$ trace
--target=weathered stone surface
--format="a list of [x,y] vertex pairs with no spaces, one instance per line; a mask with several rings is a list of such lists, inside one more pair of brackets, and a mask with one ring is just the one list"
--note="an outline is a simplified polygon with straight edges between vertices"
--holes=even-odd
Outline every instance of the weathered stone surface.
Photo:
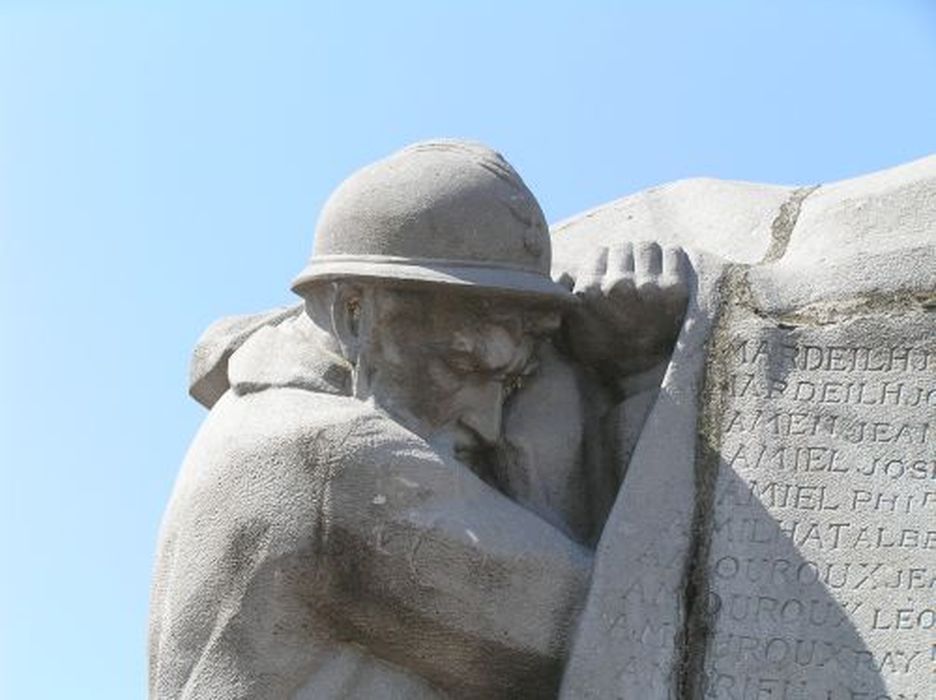
[[696,505],[696,435],[698,420],[698,402],[716,298],[715,292],[724,264],[720,259],[698,255],[693,260],[695,283],[681,334],[652,409],[643,426],[616,503],[606,523],[596,555],[591,589],[566,671],[561,698],[657,698],[680,697],[680,670],[685,660],[687,578],[695,541],[692,535]]
[[728,278],[728,295],[714,340],[706,381],[709,432],[702,436],[711,458],[700,502],[709,504],[700,565],[705,571],[696,621],[700,672],[694,692],[707,697],[757,697],[758,693],[792,698],[929,697],[933,691],[934,586],[936,579],[936,461],[932,428],[936,423],[936,321],[930,307],[936,285],[936,158],[818,189],[805,200],[783,257],[748,274],[736,269]]
[[[303,306],[217,323],[199,342],[192,368],[192,394],[211,410],[185,458],[161,529],[150,612],[150,689],[153,697],[222,700],[240,698],[535,698],[556,696],[570,642],[588,587],[596,541],[624,471],[613,429],[623,403],[631,416],[620,421],[635,435],[657,381],[652,369],[671,351],[686,304],[688,265],[680,249],[651,244],[594,250],[573,278],[551,280],[549,230],[536,200],[503,157],[479,144],[446,141],[417,144],[359,172],[336,190],[319,221],[315,253],[294,284]],[[559,331],[561,323],[590,330],[586,333]]]
[[[736,261],[723,266],[696,264],[699,281],[658,402],[649,416],[599,547],[591,590],[564,681],[564,698],[823,698],[925,698],[933,694],[933,596],[936,585],[936,484],[934,359],[936,332],[932,309],[936,280],[936,157],[829,187],[788,190],[786,203],[769,206],[761,219],[773,215],[770,237],[761,227],[761,264],[741,265],[722,234],[695,235],[693,245]],[[559,264],[582,244],[638,235],[615,214],[645,196],[639,195],[567,224],[556,241]],[[673,438],[680,393],[688,388],[681,411],[694,427]],[[668,380],[683,369],[679,388]],[[707,338],[693,341],[693,326]]]
[[649,240],[704,249],[727,260],[753,264],[762,260],[771,246],[773,229],[783,206],[798,188],[697,178],[659,186],[596,208],[552,226],[554,267],[561,270],[574,269],[576,261],[594,247],[621,240]]
[[936,571],[936,386],[936,157],[842,183],[791,188],[694,179],[656,188],[593,210],[553,228],[553,281],[547,277],[551,245],[536,201],[503,157],[477,144],[447,141],[416,145],[360,172],[339,189],[320,220],[320,245],[295,285],[303,305],[217,323],[200,339],[192,365],[192,396],[212,410],[186,458],[163,526],[153,597],[150,656],[152,696],[196,698],[512,698],[921,700],[933,696]]
[[932,293],[936,266],[936,155],[898,167],[852,180],[820,186],[803,200],[795,226],[790,229],[784,254],[771,264],[754,267],[751,271],[752,287],[759,308],[777,311],[806,306],[814,302],[840,301],[853,297],[913,290]]
[[301,311],[301,305],[257,314],[228,317],[220,320],[210,326],[197,343],[190,362],[189,392],[192,397],[207,408],[211,408],[229,388],[227,372],[229,359],[244,342],[259,329],[265,326],[278,324],[287,319],[298,315]]
[[933,606],[936,494],[932,428],[936,414],[936,327],[932,315],[921,309],[885,309],[859,313],[830,324],[790,324],[740,308],[728,313],[718,330],[718,343],[706,381],[712,386],[707,405],[707,475],[713,479],[698,496],[706,507],[704,556],[698,564],[706,569],[696,630],[702,674],[694,691],[697,697],[757,697],[757,692],[792,698],[926,697],[932,682],[931,644],[936,615]]

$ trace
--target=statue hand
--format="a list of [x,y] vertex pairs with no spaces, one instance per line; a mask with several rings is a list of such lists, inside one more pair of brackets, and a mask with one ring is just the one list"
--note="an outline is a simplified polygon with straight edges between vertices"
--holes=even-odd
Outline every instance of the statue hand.
[[575,359],[611,379],[618,379],[651,368],[669,355],[680,329],[688,297],[689,261],[681,247],[660,245],[650,242],[627,242],[599,249],[582,264],[575,278],[565,274],[558,280],[573,292],[578,301],[566,314],[563,324],[563,343]]

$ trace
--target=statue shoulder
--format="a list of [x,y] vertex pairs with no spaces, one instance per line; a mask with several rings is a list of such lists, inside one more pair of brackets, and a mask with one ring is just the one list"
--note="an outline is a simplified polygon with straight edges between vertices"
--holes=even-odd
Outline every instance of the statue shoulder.
[[264,327],[276,326],[288,319],[298,317],[302,310],[302,304],[276,309],[254,314],[225,317],[211,324],[203,333],[196,343],[190,363],[189,382],[189,392],[192,397],[207,408],[211,408],[229,387],[228,372],[228,360],[251,336]]
[[204,475],[212,472],[219,479],[226,475],[252,473],[264,479],[275,473],[280,478],[334,478],[349,464],[368,465],[377,472],[392,455],[413,457],[434,454],[427,444],[392,418],[370,404],[345,395],[312,391],[302,388],[279,386],[245,394],[229,391],[213,406],[192,443],[182,471]]

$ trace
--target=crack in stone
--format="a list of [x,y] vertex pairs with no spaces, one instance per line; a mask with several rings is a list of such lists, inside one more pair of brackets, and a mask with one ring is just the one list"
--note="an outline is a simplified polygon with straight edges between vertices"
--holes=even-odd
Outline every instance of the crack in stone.
[[779,327],[788,329],[801,327],[820,326],[838,323],[857,317],[881,313],[885,311],[903,313],[922,311],[932,313],[936,310],[936,292],[899,291],[894,293],[864,295],[824,302],[815,302],[784,313],[766,313],[754,308],[750,309],[758,316],[774,323]]
[[[720,303],[706,349],[707,360],[702,388],[699,393],[698,425],[696,438],[695,477],[696,503],[692,521],[690,550],[682,584],[683,602],[683,628],[676,646],[676,697],[682,700],[701,699],[704,693],[703,676],[705,661],[711,639],[712,620],[704,604],[709,592],[708,558],[710,553],[716,482],[720,461],[719,449],[722,436],[722,416],[727,395],[723,390],[730,366],[731,354],[727,330],[739,314],[757,313],[748,277],[749,265],[732,264],[725,267],[716,293]],[[771,243],[759,264],[777,262],[785,254],[804,201],[819,185],[796,188],[781,206],[771,225]]]
[[752,305],[746,265],[734,264],[725,268],[716,293],[721,300],[705,352],[708,359],[699,401],[694,477],[695,481],[696,503],[692,521],[690,548],[683,581],[683,628],[677,648],[677,698],[684,700],[703,697],[702,676],[709,643],[712,622],[704,605],[709,589],[707,565],[710,547],[716,483],[720,459],[719,451],[723,424],[721,418],[728,395],[723,390],[730,365],[731,351],[727,330],[739,312],[744,314]]
[[821,185],[806,186],[795,189],[786,202],[781,205],[777,215],[771,225],[771,240],[767,250],[760,264],[774,262],[782,258],[785,253],[805,199]]

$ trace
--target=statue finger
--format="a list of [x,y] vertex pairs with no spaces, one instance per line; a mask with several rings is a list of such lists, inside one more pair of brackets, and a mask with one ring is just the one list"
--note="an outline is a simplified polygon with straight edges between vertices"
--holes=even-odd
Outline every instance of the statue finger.
[[659,277],[662,267],[662,252],[658,244],[651,242],[641,242],[634,245],[635,270],[634,274],[637,291],[641,294],[651,294],[658,289]]
[[635,268],[633,243],[628,241],[610,246],[608,250],[608,256],[606,270],[606,276],[620,277],[622,273],[628,273],[632,275]]
[[686,293],[688,289],[689,261],[685,252],[680,246],[666,246],[663,250],[662,270],[660,283],[662,287],[681,295]]
[[608,251],[606,247],[601,247],[590,255],[585,261],[582,266],[573,288],[573,293],[578,294],[583,294],[591,290],[598,289],[607,267]]
[[635,273],[638,277],[645,276],[658,276],[662,270],[662,251],[660,246],[655,242],[639,242],[634,244]]

